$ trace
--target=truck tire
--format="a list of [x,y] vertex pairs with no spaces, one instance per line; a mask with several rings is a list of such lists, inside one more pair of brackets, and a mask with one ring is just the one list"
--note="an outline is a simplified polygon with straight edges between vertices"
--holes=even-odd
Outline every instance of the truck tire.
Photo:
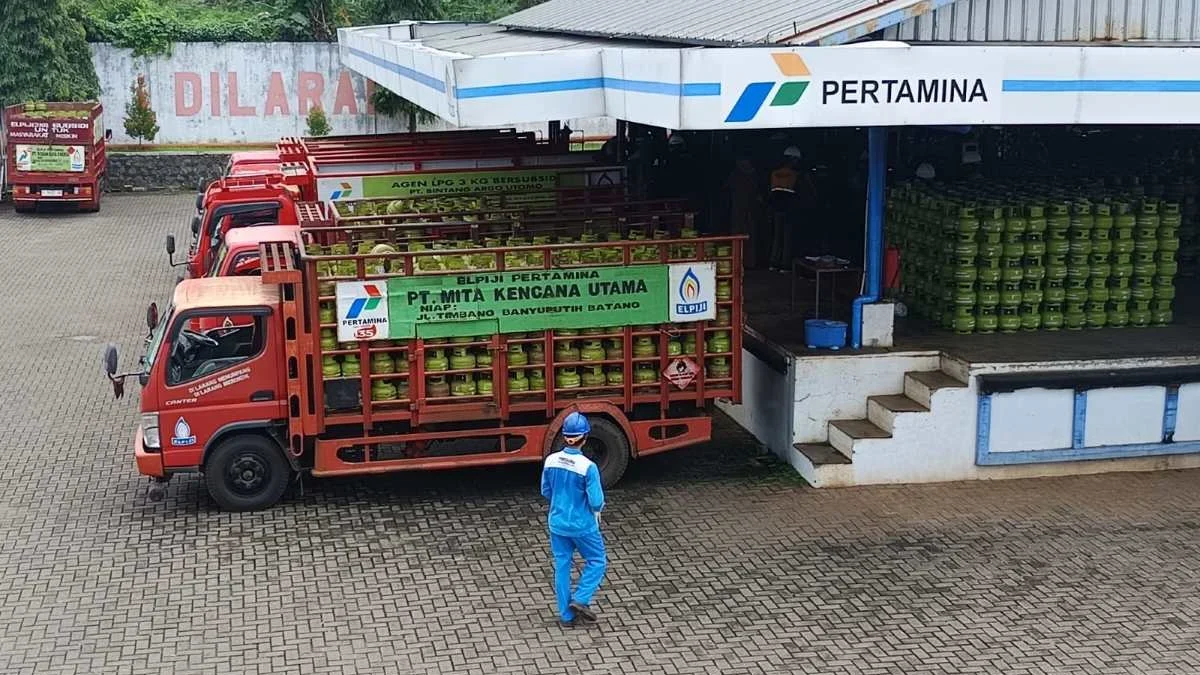
[[15,212],[25,214],[34,212],[36,209],[36,203],[29,204],[29,203],[18,202],[14,202],[14,208]]
[[[589,420],[592,428],[584,447],[584,454],[596,464],[600,474],[603,487],[608,488],[617,483],[623,475],[628,467],[630,459],[630,443],[620,426],[604,418],[594,417]],[[552,452],[558,452],[564,448],[565,444],[560,433],[552,448]]]
[[229,511],[256,511],[271,507],[281,498],[291,479],[292,469],[276,443],[264,437],[250,434],[243,434],[224,440],[210,454],[205,463],[205,482],[210,495],[221,509]]

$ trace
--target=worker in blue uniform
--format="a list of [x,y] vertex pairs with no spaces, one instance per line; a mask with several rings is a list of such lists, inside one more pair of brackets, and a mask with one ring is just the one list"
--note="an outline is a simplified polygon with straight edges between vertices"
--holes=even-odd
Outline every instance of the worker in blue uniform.
[[[590,605],[606,571],[607,561],[605,546],[600,530],[600,514],[605,504],[599,471],[595,464],[581,453],[591,426],[586,417],[578,412],[571,412],[564,421],[562,431],[565,448],[546,457],[541,480],[541,494],[550,501],[548,524],[551,549],[555,566],[555,589],[560,620],[564,627],[573,626],[577,618],[589,622],[595,622],[597,617]],[[570,589],[573,557],[577,550],[585,563],[574,592]]]

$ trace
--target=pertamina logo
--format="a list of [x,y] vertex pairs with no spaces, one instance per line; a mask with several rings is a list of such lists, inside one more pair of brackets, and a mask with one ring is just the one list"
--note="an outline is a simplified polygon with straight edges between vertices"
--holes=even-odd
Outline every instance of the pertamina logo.
[[354,299],[349,308],[346,315],[345,319],[358,319],[364,311],[372,311],[377,309],[382,300],[382,294],[376,284],[364,284],[363,290],[368,296]]
[[678,291],[680,302],[676,304],[675,310],[677,314],[683,315],[704,314],[708,309],[708,301],[699,300],[702,294],[700,281],[693,269],[689,267],[679,283]]
[[[822,106],[837,105],[948,104],[964,104],[987,103],[989,98],[984,79],[979,77],[922,77],[908,78],[876,76],[874,77],[824,78],[819,81],[821,90],[818,103]],[[814,80],[806,64],[798,54],[791,52],[777,52],[771,54],[777,68],[786,80],[753,82],[746,86],[725,119],[725,123],[744,123],[755,119],[770,98],[769,107],[790,107],[796,105]]]
[[330,199],[335,200],[349,198],[353,193],[353,185],[348,182],[340,182],[340,189],[332,191]]
[[788,80],[776,81],[752,82],[746,86],[726,118],[725,123],[747,122],[755,118],[773,91],[774,95],[770,103],[770,107],[781,107],[794,106],[802,97],[809,85],[809,79],[793,79],[810,77],[810,72],[806,64],[798,54],[790,52],[779,52],[771,54],[780,73]]

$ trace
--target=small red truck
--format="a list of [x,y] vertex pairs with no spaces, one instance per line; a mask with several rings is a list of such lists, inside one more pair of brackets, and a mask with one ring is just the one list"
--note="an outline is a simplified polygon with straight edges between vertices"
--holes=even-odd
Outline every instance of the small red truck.
[[[256,510],[274,505],[297,473],[326,476],[537,462],[556,449],[559,427],[569,411],[585,411],[593,422],[585,453],[596,462],[607,485],[619,479],[631,460],[709,439],[714,399],[741,400],[742,237],[697,237],[686,215],[612,221],[602,232],[586,224],[541,222],[536,229],[490,230],[482,242],[467,238],[480,232],[366,225],[300,229],[309,242],[301,252],[289,233],[260,246],[261,275],[189,279],[178,284],[162,321],[155,306],[149,307],[147,349],[136,372],[119,374],[116,347],[106,349],[105,368],[119,398],[128,376],[141,382],[141,418],[132,443],[138,472],[152,478],[150,498],[161,499],[166,481],[176,474],[201,472],[212,499],[224,510]],[[554,235],[562,243],[533,245],[531,240]],[[201,327],[211,317],[221,317],[221,326]]]
[[103,126],[102,107],[97,101],[58,103],[28,103],[9,106],[4,111],[7,154],[6,169],[16,210],[22,212],[33,211],[39,203],[75,203],[85,211],[99,211],[103,184],[107,170],[105,146],[108,134]]

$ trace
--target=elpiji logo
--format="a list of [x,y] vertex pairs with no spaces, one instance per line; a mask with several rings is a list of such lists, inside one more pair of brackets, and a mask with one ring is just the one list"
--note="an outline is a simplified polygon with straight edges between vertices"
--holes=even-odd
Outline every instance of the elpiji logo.
[[347,182],[340,182],[340,190],[334,190],[331,194],[330,199],[335,200],[351,197],[353,191],[353,187],[351,183]]
[[700,280],[690,266],[681,280],[678,291],[680,300],[676,305],[675,312],[682,315],[695,314],[701,314],[707,311],[708,305],[707,301],[699,301],[701,294]]
[[379,305],[382,299],[382,294],[376,284],[365,284],[363,288],[368,297],[362,298],[355,298],[347,312],[346,319],[357,319],[361,315],[363,311],[371,311],[376,309]]
[[[803,95],[809,84],[808,80],[789,79],[784,81],[753,82],[746,86],[726,118],[725,122],[730,123],[746,122],[754,119],[772,91],[776,91],[770,103],[770,107],[783,107],[795,105]],[[810,76],[810,72],[800,56],[792,52],[780,52],[771,54],[778,69],[785,78],[806,78]]]

